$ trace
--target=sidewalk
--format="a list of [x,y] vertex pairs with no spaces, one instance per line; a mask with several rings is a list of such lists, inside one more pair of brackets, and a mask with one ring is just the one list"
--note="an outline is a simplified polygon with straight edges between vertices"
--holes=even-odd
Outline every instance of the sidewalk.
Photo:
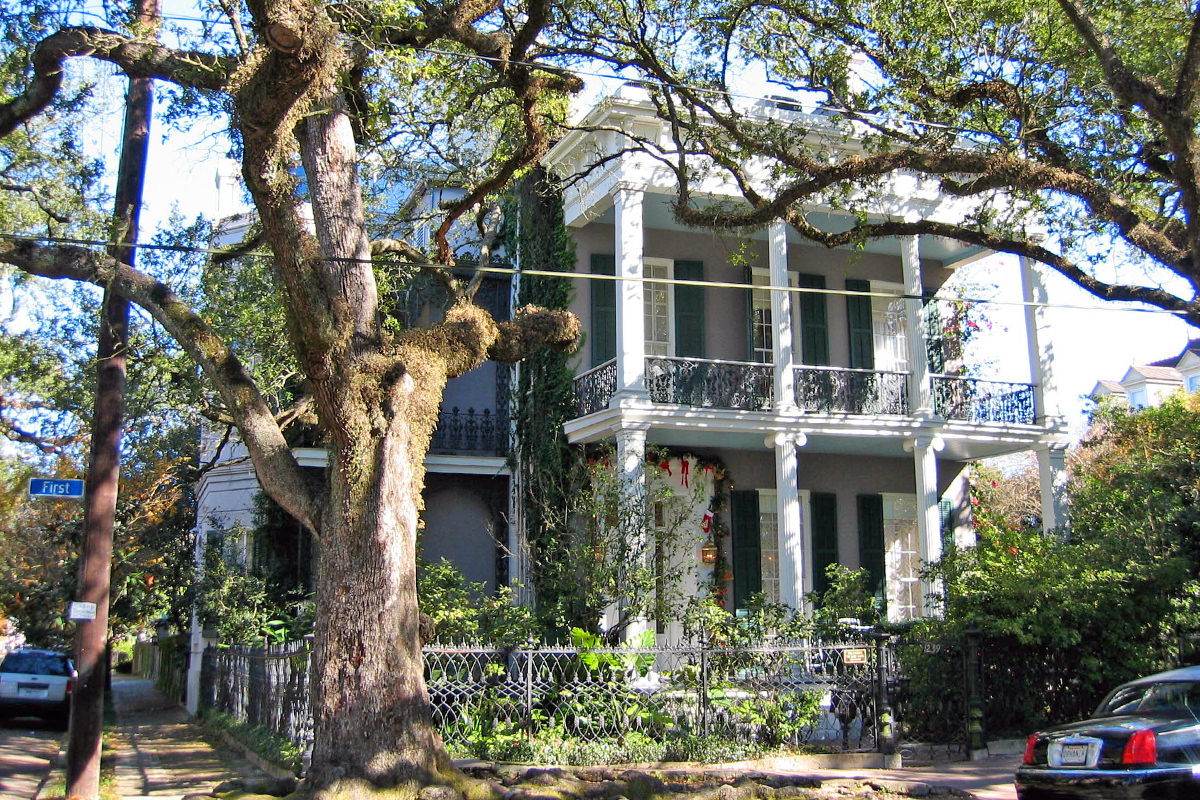
[[224,749],[215,748],[206,741],[200,726],[189,721],[186,709],[159,693],[151,680],[115,674],[112,683],[112,699],[116,716],[119,741],[116,768],[117,794],[125,800],[139,800],[143,798],[179,798],[192,793],[208,793],[219,783],[239,777],[257,779],[266,777],[261,771],[242,758]]
[[[145,798],[181,798],[190,794],[206,794],[222,782],[238,778],[256,780],[268,778],[260,769],[231,751],[208,744],[200,725],[190,722],[185,709],[159,692],[150,680],[122,675],[113,675],[112,697],[117,719],[118,753],[116,765],[117,794],[124,800],[141,800]],[[800,771],[831,782],[843,779],[873,783],[884,787],[891,782],[916,783],[959,790],[982,800],[1017,800],[1012,778],[1021,756],[1017,755],[998,755],[979,761],[941,761],[889,770],[857,769],[806,769]]]

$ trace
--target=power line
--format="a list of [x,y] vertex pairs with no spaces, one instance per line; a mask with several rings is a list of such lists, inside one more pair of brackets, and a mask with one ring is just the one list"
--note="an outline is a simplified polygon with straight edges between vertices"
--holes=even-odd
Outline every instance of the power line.
[[[937,295],[928,297],[887,291],[859,291],[843,289],[826,289],[733,282],[667,278],[632,277],[591,273],[522,269],[494,266],[478,267],[467,264],[452,267],[432,262],[403,262],[404,266],[419,270],[468,270],[498,275],[554,278],[619,283],[638,280],[643,283],[720,289],[749,290],[777,290],[792,294],[856,297],[875,297],[894,300],[919,300],[923,302],[935,301],[1041,309],[1088,311],[1117,311],[1168,315],[1183,319],[1187,312],[1170,310],[1152,306],[1125,306],[1120,303],[1138,301],[1104,301],[1099,305],[1024,301]],[[0,234],[0,240],[70,245],[91,248],[119,248],[123,245],[102,240],[13,234]],[[206,247],[147,243],[138,245],[138,249],[215,256],[230,256],[230,250]],[[324,258],[328,262],[382,265],[396,265],[396,261],[384,258],[361,259],[351,258]],[[273,259],[274,254],[264,251],[238,252],[237,257]]]

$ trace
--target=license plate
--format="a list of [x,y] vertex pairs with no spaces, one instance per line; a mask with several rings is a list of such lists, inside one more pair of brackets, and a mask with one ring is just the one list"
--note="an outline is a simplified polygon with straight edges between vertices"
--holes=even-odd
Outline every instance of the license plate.
[[18,691],[18,697],[25,699],[46,699],[48,695],[48,689],[36,689],[20,688]]
[[1089,748],[1088,744],[1064,744],[1061,753],[1061,764],[1068,766],[1081,766],[1088,764]]

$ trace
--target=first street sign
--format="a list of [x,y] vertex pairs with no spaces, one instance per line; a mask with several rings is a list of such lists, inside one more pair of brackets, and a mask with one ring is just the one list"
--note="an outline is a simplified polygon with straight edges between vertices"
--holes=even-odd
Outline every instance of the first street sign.
[[62,499],[75,499],[82,498],[84,491],[84,480],[68,479],[32,478],[29,485],[29,497],[42,497]]

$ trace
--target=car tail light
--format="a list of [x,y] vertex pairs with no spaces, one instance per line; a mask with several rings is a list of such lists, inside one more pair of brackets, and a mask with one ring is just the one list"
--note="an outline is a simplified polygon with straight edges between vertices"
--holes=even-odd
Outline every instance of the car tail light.
[[1153,730],[1143,729],[1134,733],[1126,743],[1123,754],[1122,763],[1126,765],[1154,764],[1157,760],[1157,748],[1156,735]]
[[65,689],[65,694],[68,696],[72,695],[74,686],[75,679],[73,677],[68,679]]
[[1039,734],[1035,733],[1030,735],[1027,741],[1023,757],[1023,763],[1028,765],[1034,763],[1034,754]]

